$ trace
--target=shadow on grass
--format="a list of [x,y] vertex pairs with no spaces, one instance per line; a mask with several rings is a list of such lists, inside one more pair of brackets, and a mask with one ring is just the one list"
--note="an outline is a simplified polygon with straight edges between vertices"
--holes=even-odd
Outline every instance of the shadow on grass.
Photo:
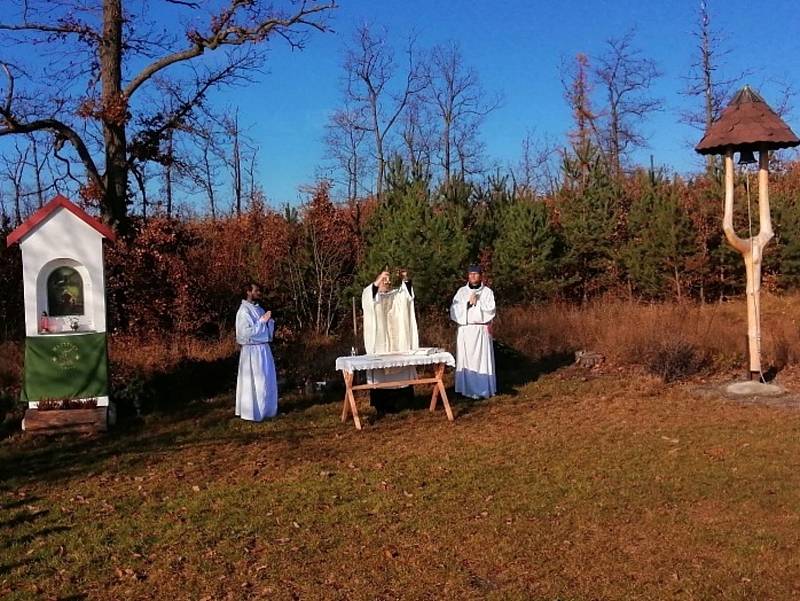
[[[571,353],[555,353],[534,361],[511,346],[495,341],[495,356],[499,393],[509,396],[517,396],[520,388],[537,380],[542,376],[556,371],[573,363],[574,358]],[[341,405],[344,395],[344,385],[336,378],[330,388],[322,394],[306,396],[292,396],[288,403],[281,406],[281,413],[302,412],[316,405],[333,403]],[[406,402],[394,412],[398,414],[407,411],[429,410],[432,390],[431,386],[418,386],[413,401]],[[458,407],[459,414],[469,411],[472,406],[487,402],[487,399],[473,399],[457,395],[451,386],[446,391],[454,411]],[[368,421],[373,422],[381,421],[379,417],[370,414]],[[437,411],[443,411],[442,405],[439,401]]]
[[[168,373],[158,375],[146,384],[152,396],[142,408],[147,416],[137,419],[123,409],[119,425],[106,434],[94,437],[60,436],[35,440],[22,437],[19,442],[9,441],[0,448],[0,489],[34,479],[52,482],[79,476],[102,468],[110,460],[118,458],[116,469],[123,471],[145,459],[165,455],[187,447],[203,447],[230,443],[244,445],[264,440],[264,432],[255,425],[252,429],[228,426],[233,417],[233,395],[238,359],[238,354],[227,358],[209,362],[185,361]],[[496,356],[500,393],[515,396],[521,387],[572,362],[569,354],[553,355],[534,362],[505,344],[496,343]],[[301,413],[315,406],[332,404],[335,408],[332,418],[338,416],[344,388],[335,377],[331,388],[319,395],[302,396],[290,391],[281,401],[279,417]],[[281,423],[280,418],[269,430],[270,439],[294,445],[308,438],[309,434],[294,418]],[[427,411],[430,402],[431,387],[420,387],[414,401],[402,410]],[[455,411],[460,414],[470,411],[473,406],[487,401],[458,398],[450,388],[448,396]],[[339,425],[337,418],[332,424]]]
[[31,562],[22,560],[20,561],[15,561],[3,564],[0,564],[0,576],[4,576],[10,573],[14,570],[18,568],[23,567],[29,564]]
[[36,532],[20,536],[14,539],[4,541],[6,545],[28,545],[38,539],[46,537],[54,534],[58,534],[69,531],[73,528],[67,526],[58,525],[45,528]]
[[6,511],[20,507],[26,505],[34,503],[41,500],[41,497],[26,497],[10,501],[0,504],[0,511]]
[[556,371],[573,363],[575,357],[569,353],[555,353],[533,360],[512,347],[500,342],[495,342],[495,359],[498,376],[498,393],[515,396],[519,388],[536,381],[542,376]]
[[12,528],[24,524],[31,523],[43,517],[49,513],[49,510],[45,509],[46,510],[34,511],[26,511],[18,514],[12,518],[0,522],[0,530],[8,528]]
[[211,400],[195,401],[180,411],[167,416],[157,413],[144,419],[131,420],[103,435],[84,437],[69,435],[32,439],[21,439],[20,444],[8,444],[4,449],[0,446],[0,489],[13,489],[33,480],[54,483],[107,469],[107,465],[113,461],[117,473],[129,473],[146,463],[167,458],[172,454],[187,449],[215,448],[231,444],[245,446],[267,440],[297,446],[312,439],[320,426],[306,427],[282,416],[262,424],[250,424],[234,418],[226,409],[230,398],[223,396]]
[[[139,402],[140,412],[173,416],[179,419],[188,419],[202,415],[208,411],[208,404],[202,401],[234,390],[238,365],[238,355],[212,361],[198,361],[184,360],[169,372],[156,374],[144,384],[143,398]],[[137,412],[132,402],[120,407],[122,420]]]
[[[512,347],[501,342],[495,342],[495,360],[497,375],[498,394],[514,397],[519,394],[519,389],[538,380],[544,375],[552,373],[573,363],[573,355],[566,353],[556,353],[534,360],[519,352]],[[466,414],[481,406],[491,402],[491,399],[474,399],[458,395],[453,391],[450,403],[458,407],[458,415]]]

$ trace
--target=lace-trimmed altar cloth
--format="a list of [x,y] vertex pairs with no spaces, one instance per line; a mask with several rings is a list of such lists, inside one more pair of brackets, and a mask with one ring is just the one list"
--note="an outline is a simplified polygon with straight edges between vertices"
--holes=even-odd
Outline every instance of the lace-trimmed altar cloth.
[[414,350],[367,355],[347,356],[338,357],[335,364],[336,370],[349,372],[400,367],[444,364],[450,367],[455,367],[455,360],[452,354],[441,349],[433,348],[421,348]]

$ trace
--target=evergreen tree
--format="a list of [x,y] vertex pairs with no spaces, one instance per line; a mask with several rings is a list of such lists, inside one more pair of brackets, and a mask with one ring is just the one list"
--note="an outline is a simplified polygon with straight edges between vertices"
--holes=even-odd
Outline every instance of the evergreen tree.
[[557,268],[559,245],[558,237],[551,223],[549,213],[543,202],[532,197],[523,197],[505,206],[500,216],[499,225],[499,233],[494,247],[493,264],[494,285],[508,302],[543,300],[551,296],[558,289],[554,278]]
[[766,258],[773,258],[771,262],[777,263],[776,269],[779,274],[781,287],[789,289],[797,288],[800,284],[800,203],[797,198],[778,195],[773,201],[772,205],[775,211],[774,228],[776,232],[775,243],[778,251],[768,254]]
[[621,193],[610,176],[606,167],[600,159],[594,159],[590,166],[584,184],[577,186],[567,185],[560,194],[558,206],[562,231],[566,247],[563,265],[564,288],[568,295],[584,302],[592,296],[610,289],[617,281],[617,246],[618,227],[621,216],[619,197]]
[[367,225],[365,256],[360,268],[358,281],[361,286],[368,284],[385,267],[392,269],[403,267],[409,268],[413,279],[415,292],[421,305],[446,304],[459,281],[468,258],[467,235],[464,228],[465,208],[436,206],[431,203],[429,180],[413,177],[400,159],[395,159],[390,166],[385,193]]
[[473,260],[486,255],[489,250],[494,249],[496,240],[501,231],[501,223],[505,209],[515,201],[516,194],[514,189],[510,187],[508,176],[504,176],[499,173],[489,176],[483,186],[477,186],[475,190],[471,221],[470,236],[470,255]]
[[638,190],[628,216],[629,239],[623,254],[623,261],[635,289],[646,297],[655,298],[669,296],[671,291],[679,301],[687,294],[686,270],[689,260],[696,252],[696,241],[691,220],[681,206],[677,187],[657,174],[646,174],[641,172],[637,175],[639,182]]

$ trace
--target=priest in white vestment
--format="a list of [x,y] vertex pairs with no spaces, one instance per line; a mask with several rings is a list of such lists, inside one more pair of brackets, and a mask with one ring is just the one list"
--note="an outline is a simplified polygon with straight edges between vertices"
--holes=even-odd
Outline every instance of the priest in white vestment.
[[457,291],[450,308],[450,318],[458,324],[455,387],[456,392],[471,398],[489,398],[497,392],[493,343],[490,325],[496,314],[496,309],[493,291],[483,284],[480,266],[470,266],[468,273],[468,283]]
[[246,299],[242,301],[236,316],[236,341],[241,347],[236,392],[235,415],[245,420],[260,422],[266,418],[272,418],[277,414],[278,396],[276,370],[269,343],[273,340],[275,324],[270,311],[265,311],[257,303],[261,296],[260,287],[255,284],[249,284],[245,290]]
[[[392,288],[388,271],[382,272],[373,283],[365,287],[362,293],[363,329],[365,354],[378,354],[419,349],[419,342],[414,303],[414,291],[406,270],[400,270],[401,282],[398,288]],[[397,401],[413,401],[413,387],[407,386],[394,389],[376,389],[371,391],[371,402],[380,413],[398,410]],[[381,370],[371,370],[367,372],[367,381],[371,383],[416,379],[416,371],[414,367],[403,367]]]

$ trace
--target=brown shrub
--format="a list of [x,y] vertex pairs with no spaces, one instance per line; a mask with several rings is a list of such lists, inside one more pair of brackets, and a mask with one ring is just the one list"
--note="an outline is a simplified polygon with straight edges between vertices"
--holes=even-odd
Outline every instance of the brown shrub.
[[[689,375],[704,365],[719,371],[744,365],[746,349],[746,302],[742,299],[721,304],[640,304],[620,301],[598,302],[585,307],[559,304],[538,305],[500,310],[495,329],[498,338],[534,359],[584,349],[600,352],[613,364],[643,366],[668,379]],[[800,315],[800,295],[779,296],[762,295],[762,363],[781,368],[800,362],[800,331],[797,326]]]

